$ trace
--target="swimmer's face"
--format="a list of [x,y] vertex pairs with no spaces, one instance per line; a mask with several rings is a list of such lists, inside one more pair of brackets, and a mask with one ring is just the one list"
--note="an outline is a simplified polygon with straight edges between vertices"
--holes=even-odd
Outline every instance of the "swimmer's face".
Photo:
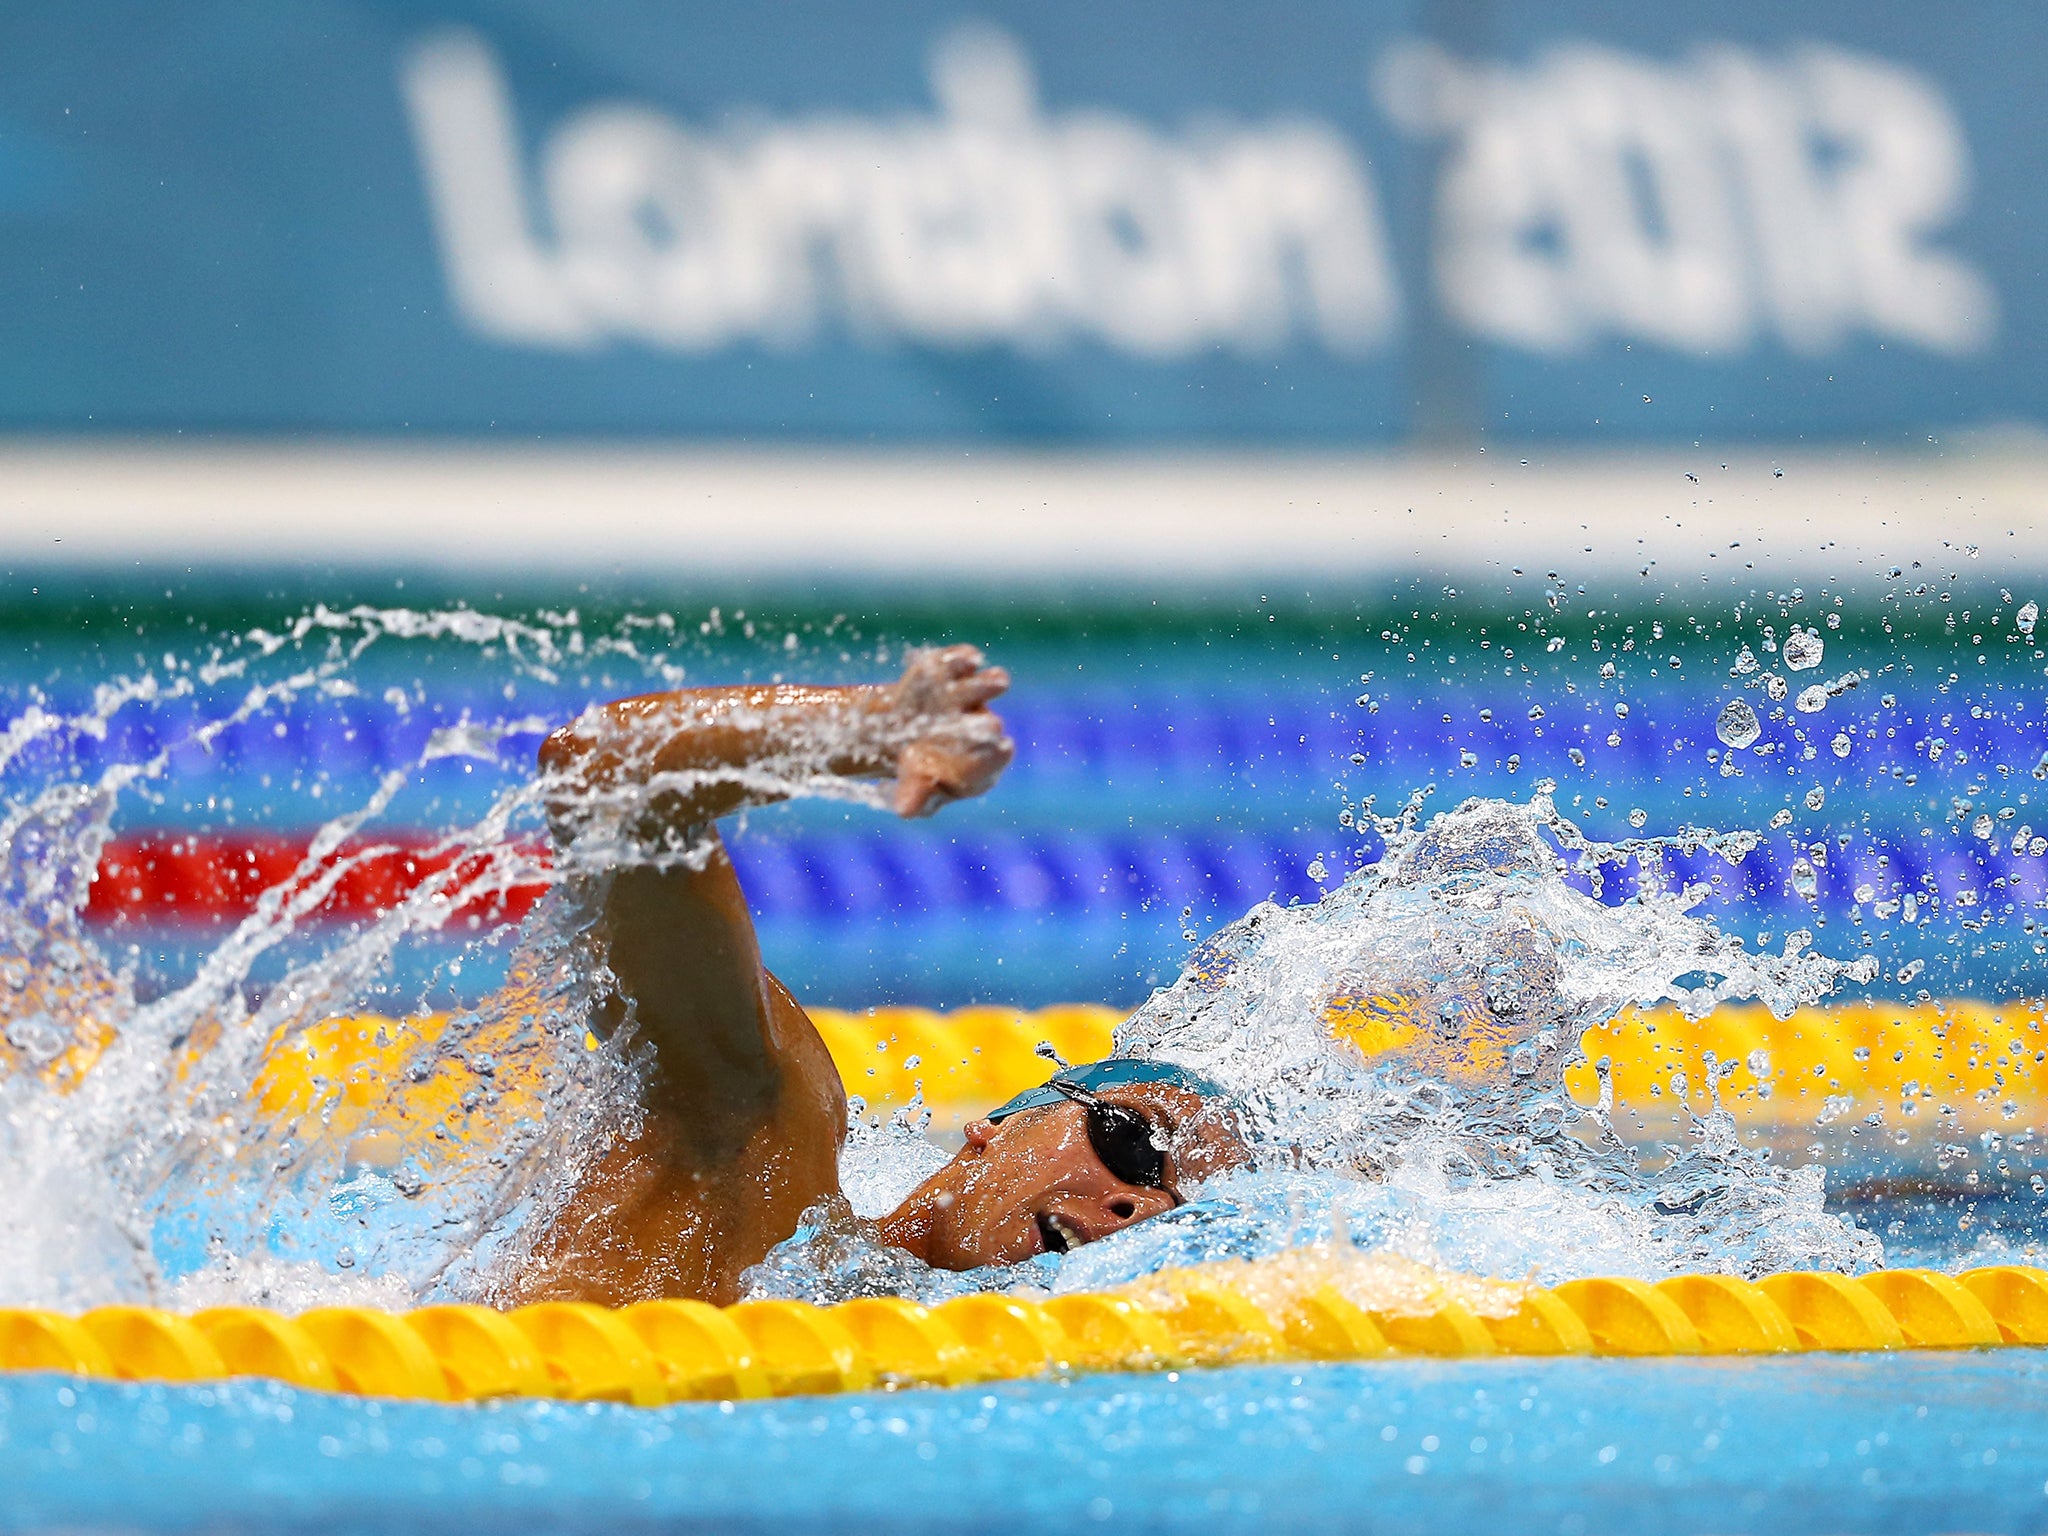
[[1086,1105],[1072,1102],[1014,1113],[997,1124],[982,1119],[967,1126],[961,1153],[921,1185],[884,1226],[892,1238],[936,1267],[957,1270],[1020,1262],[1042,1252],[1069,1250],[1171,1209],[1193,1183],[1250,1160],[1226,1110],[1185,1089],[1163,1084],[1127,1084],[1101,1090],[1097,1099],[1143,1116],[1165,1147],[1162,1188],[1129,1181],[1111,1170],[1091,1138]]

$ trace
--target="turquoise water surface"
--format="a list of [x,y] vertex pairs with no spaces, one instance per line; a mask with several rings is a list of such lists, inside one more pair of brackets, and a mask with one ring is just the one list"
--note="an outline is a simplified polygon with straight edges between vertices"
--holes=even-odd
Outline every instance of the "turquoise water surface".
[[1744,1533],[2036,1531],[2048,1526],[2048,1353],[2011,1349],[1987,1353],[1736,1359],[1429,1361],[1228,1370],[646,1410],[537,1401],[471,1407],[354,1399],[258,1383],[173,1388],[26,1375],[0,1379],[0,1530],[271,1531],[985,1530]]

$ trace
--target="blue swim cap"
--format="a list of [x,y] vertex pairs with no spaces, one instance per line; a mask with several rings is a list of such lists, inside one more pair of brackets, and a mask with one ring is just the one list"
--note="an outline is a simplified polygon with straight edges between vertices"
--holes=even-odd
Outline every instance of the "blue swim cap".
[[1065,1084],[1089,1093],[1120,1085],[1160,1083],[1190,1091],[1205,1098],[1228,1099],[1232,1096],[1218,1083],[1186,1068],[1164,1061],[1111,1057],[1094,1063],[1060,1069],[1046,1085],[1022,1092],[983,1117],[994,1123],[1018,1112],[1069,1102],[1054,1084]]

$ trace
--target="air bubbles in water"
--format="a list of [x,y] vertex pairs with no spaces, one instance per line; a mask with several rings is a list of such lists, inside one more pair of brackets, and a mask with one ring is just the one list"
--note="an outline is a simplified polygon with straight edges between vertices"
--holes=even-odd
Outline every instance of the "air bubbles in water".
[[1724,745],[1739,750],[1754,744],[1761,736],[1761,726],[1754,711],[1747,702],[1739,699],[1728,702],[1715,721],[1716,734]]
[[1645,826],[1648,819],[1647,812],[1641,808],[1632,808],[1628,814],[1627,818],[1629,825],[1633,828],[1639,829]]
[[1802,713],[1817,713],[1824,709],[1828,702],[1829,697],[1826,687],[1819,685],[1813,685],[1802,690],[1795,700],[1795,708]]
[[1811,669],[1821,664],[1824,652],[1824,642],[1817,630],[1795,627],[1782,646],[1782,658],[1788,669],[1796,671]]
[[1846,732],[1838,732],[1832,740],[1830,744],[1833,754],[1838,758],[1845,758],[1849,756],[1852,750],[1853,743]]
[[1815,868],[1808,858],[1802,855],[1794,860],[1790,873],[1790,881],[1793,888],[1800,897],[1812,902],[1817,897],[1818,885]]
[[1825,803],[1826,793],[1824,788],[1817,786],[1808,791],[1804,798],[1804,804],[1809,811],[1818,811],[1822,809]]
[[2022,635],[2030,642],[2033,638],[2039,615],[2038,605],[2034,600],[2028,600],[2015,613],[2015,622]]

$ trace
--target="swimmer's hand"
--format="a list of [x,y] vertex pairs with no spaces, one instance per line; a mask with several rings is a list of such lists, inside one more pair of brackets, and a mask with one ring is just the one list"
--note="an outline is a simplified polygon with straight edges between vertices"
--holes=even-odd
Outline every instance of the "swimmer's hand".
[[895,732],[909,736],[896,751],[892,804],[896,813],[908,819],[931,815],[946,804],[985,793],[1013,759],[1015,749],[1000,720],[986,705],[1007,690],[1010,679],[1005,669],[988,666],[982,653],[971,645],[956,646],[912,652],[901,678],[888,689]]
[[[1006,672],[986,665],[979,651],[965,645],[912,653],[898,681],[879,685],[829,686],[782,684],[683,689],[595,706],[549,736],[539,753],[549,814],[559,838],[569,843],[588,825],[607,827],[618,813],[637,818],[631,835],[660,844],[678,829],[706,827],[721,816],[786,798],[796,786],[821,775],[886,782],[894,810],[907,817],[927,816],[947,802],[985,792],[1011,760],[1015,748],[987,704],[1009,686]],[[636,792],[643,786],[657,791],[651,799]]]

